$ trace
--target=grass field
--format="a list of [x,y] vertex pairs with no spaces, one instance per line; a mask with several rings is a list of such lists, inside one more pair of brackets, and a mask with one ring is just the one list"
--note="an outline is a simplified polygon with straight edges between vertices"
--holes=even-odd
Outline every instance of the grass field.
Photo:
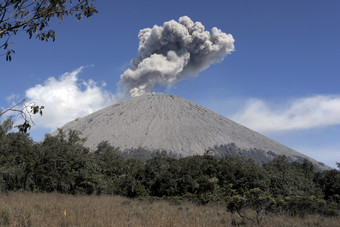
[[[31,226],[35,227],[44,226],[107,226],[145,226],[149,227],[162,226],[207,226],[211,227],[218,226],[232,226],[232,223],[240,225],[241,221],[237,216],[227,212],[224,206],[199,206],[189,203],[176,204],[164,201],[158,201],[150,202],[116,196],[77,196],[56,194],[26,193],[13,192],[6,194],[0,194],[0,226]],[[318,215],[301,218],[282,215],[277,215],[273,216],[269,216],[260,226],[340,226],[340,218],[323,217]],[[254,224],[248,223],[249,226]]]

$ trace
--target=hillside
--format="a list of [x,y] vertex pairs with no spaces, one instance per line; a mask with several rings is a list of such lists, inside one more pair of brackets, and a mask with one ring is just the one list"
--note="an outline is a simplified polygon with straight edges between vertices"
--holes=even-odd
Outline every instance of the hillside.
[[98,111],[82,118],[77,119],[68,123],[61,128],[66,132],[70,129],[80,131],[83,137],[88,138],[84,145],[94,150],[100,142],[105,140],[122,151],[132,149],[144,148],[151,151],[158,150],[165,150],[181,156],[187,156],[195,154],[202,154],[207,150],[213,150],[213,147],[222,147],[232,143],[242,150],[256,149],[257,153],[261,153],[259,161],[267,161],[279,155],[286,155],[291,160],[302,160],[306,158],[312,162],[318,169],[325,169],[327,167],[312,159],[239,124],[204,107],[184,99],[177,96],[161,94],[150,94],[128,99]]

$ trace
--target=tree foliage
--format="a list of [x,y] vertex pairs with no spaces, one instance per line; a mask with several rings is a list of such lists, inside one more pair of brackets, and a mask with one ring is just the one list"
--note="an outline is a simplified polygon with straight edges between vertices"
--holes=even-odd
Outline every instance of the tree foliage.
[[[258,225],[265,219],[268,213],[273,212],[275,203],[275,200],[267,193],[263,191],[259,188],[254,188],[246,191],[243,196],[237,195],[230,197],[232,198],[227,198],[227,209],[232,212],[236,212],[245,222],[245,219],[249,220],[254,223]],[[253,211],[249,215],[249,210]]]
[[91,152],[82,144],[86,141],[80,138],[79,133],[75,131],[64,132],[60,130],[58,135],[54,136],[47,135],[42,143],[34,143],[27,134],[17,133],[8,133],[12,122],[8,119],[0,124],[0,191],[9,191],[25,190],[39,192],[54,192],[76,194],[109,194],[148,199],[153,198],[163,198],[178,202],[182,200],[188,200],[200,204],[216,203],[225,205],[228,211],[238,214],[242,221],[258,225],[271,213],[283,212],[292,215],[302,216],[308,214],[338,215],[340,208],[340,172],[334,169],[321,172],[316,172],[310,162],[288,162],[286,157],[280,156],[272,161],[261,166],[250,159],[227,156],[220,158],[216,158],[209,153],[182,158],[175,158],[167,156],[166,152],[159,153],[154,157],[146,161],[138,159],[121,157],[116,149],[106,141],[101,142],[95,151]]
[[54,41],[56,38],[55,31],[48,28],[52,18],[55,18],[61,22],[63,20],[64,16],[73,15],[79,20],[83,17],[90,17],[98,12],[91,3],[94,0],[14,0],[2,0],[0,3],[0,49],[3,49],[4,53],[0,55],[5,55],[7,61],[11,61],[12,55],[15,51],[9,48],[11,36],[15,35],[19,32],[23,31],[27,33],[30,39],[34,37],[42,41],[47,41],[51,39]]

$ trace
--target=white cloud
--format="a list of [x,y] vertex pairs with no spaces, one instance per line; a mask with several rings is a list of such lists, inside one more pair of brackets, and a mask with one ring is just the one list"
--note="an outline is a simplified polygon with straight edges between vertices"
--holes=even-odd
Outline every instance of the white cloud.
[[314,128],[340,124],[340,95],[318,95],[312,97],[302,98],[294,100],[284,107],[282,108],[273,107],[259,99],[253,99],[248,102],[243,109],[234,115],[232,119],[250,128],[260,132],[270,132],[290,130],[297,130]]
[[39,84],[25,91],[28,102],[33,102],[38,105],[42,105],[45,107],[42,117],[38,116],[34,116],[34,122],[36,126],[50,129],[52,131],[62,126],[69,121],[74,120],[75,118],[84,116],[116,102],[116,97],[112,94],[104,90],[102,86],[98,86],[94,80],[83,81],[78,78],[78,75],[84,67],[81,67],[73,71],[65,73],[58,78],[52,77],[48,78],[43,84]]

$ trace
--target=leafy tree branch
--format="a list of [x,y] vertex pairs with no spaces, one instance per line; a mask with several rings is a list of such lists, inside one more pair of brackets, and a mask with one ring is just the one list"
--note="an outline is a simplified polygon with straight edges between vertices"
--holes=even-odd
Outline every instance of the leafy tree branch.
[[[24,119],[24,123],[20,125],[14,126],[16,127],[20,130],[18,131],[26,134],[28,129],[31,129],[31,124],[34,124],[32,117],[32,115],[39,114],[42,116],[43,112],[44,106],[39,106],[37,105],[33,102],[27,104],[25,99],[24,99],[18,103],[7,109],[2,112],[0,110],[0,117],[4,115],[5,113],[10,112],[15,112],[19,115]],[[23,104],[22,108],[18,106],[22,105]]]
[[62,22],[64,16],[73,15],[79,20],[83,17],[92,17],[97,11],[91,3],[95,0],[78,0],[74,5],[72,0],[3,0],[0,4],[0,49],[4,49],[2,54],[0,51],[0,55],[5,55],[8,62],[12,60],[12,54],[16,52],[8,47],[11,45],[10,37],[17,34],[17,32],[24,31],[28,34],[30,39],[34,36],[43,42],[52,39],[54,42],[56,38],[55,31],[47,28],[52,18],[55,18]]

